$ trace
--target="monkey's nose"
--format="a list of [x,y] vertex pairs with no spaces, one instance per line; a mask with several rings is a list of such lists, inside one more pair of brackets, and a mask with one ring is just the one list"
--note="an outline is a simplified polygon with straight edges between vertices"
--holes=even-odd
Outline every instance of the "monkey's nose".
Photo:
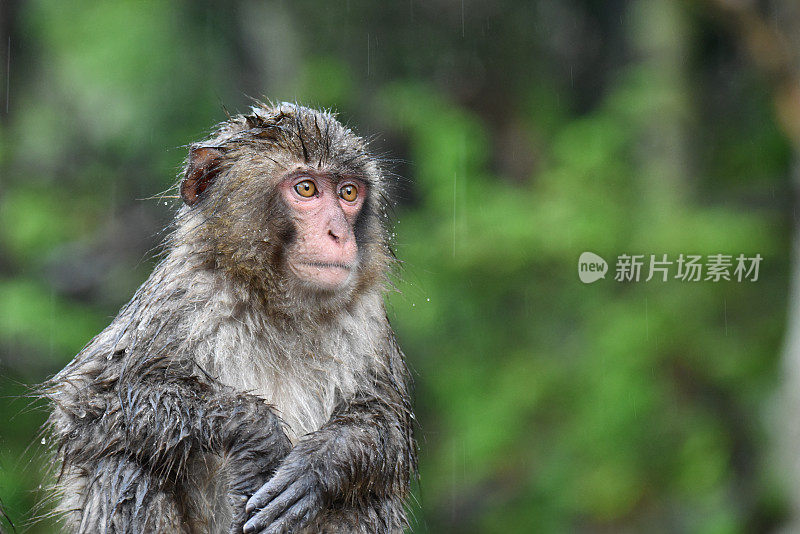
[[340,238],[333,230],[329,229],[328,232],[329,236],[338,244],[340,242]]

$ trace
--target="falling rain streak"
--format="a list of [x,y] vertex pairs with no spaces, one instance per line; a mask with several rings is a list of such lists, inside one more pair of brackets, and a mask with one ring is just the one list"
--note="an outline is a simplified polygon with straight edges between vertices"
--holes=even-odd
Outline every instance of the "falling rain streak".
[[457,173],[454,173],[453,192],[453,257],[455,257],[456,251],[456,207],[457,177]]
[[11,46],[11,37],[9,36],[7,43],[7,55],[6,78],[6,95],[5,109],[7,115],[9,111],[10,89],[10,68]]

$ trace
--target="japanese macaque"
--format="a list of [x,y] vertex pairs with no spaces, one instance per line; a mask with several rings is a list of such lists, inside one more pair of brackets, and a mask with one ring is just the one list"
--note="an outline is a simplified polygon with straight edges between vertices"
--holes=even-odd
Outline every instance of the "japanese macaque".
[[114,320],[44,387],[53,408],[49,423],[53,433],[59,470],[56,492],[66,531],[85,533],[156,533],[402,532],[406,524],[405,502],[417,463],[406,367],[385,313],[382,295],[393,260],[385,224],[386,185],[382,169],[363,141],[330,114],[291,104],[256,104],[250,114],[229,118],[206,140],[191,146],[179,187],[182,202],[160,263]]

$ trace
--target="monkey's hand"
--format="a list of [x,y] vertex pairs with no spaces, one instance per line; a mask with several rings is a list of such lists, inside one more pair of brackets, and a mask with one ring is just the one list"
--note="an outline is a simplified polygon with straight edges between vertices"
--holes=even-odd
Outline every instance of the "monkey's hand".
[[316,514],[322,507],[323,497],[321,485],[316,471],[306,457],[295,453],[296,448],[287,457],[272,479],[260,488],[247,502],[246,513],[252,515],[244,526],[244,533],[277,534],[298,531],[306,526],[315,518]]
[[[251,496],[258,490],[264,487],[270,479],[269,474],[273,474],[274,470],[268,471],[261,471],[259,476],[248,475],[235,484],[232,484],[228,494],[228,501],[234,514],[230,529],[230,534],[242,534],[244,525],[250,515],[249,511],[246,509],[246,505]],[[253,487],[253,483],[257,481],[258,486]],[[242,484],[242,480],[248,480]]]

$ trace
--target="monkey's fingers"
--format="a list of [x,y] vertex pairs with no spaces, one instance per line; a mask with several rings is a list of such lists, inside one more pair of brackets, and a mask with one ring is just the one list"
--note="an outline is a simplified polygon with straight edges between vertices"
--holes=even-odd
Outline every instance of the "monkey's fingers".
[[294,481],[294,477],[286,470],[281,470],[271,479],[260,488],[255,493],[248,501],[246,505],[245,510],[248,515],[254,511],[263,508],[278,495],[282,492]]
[[299,506],[299,503],[289,510],[269,526],[262,534],[283,534],[287,532],[295,532],[297,527],[301,528],[309,523],[311,515],[311,509],[305,506]]
[[274,498],[270,500],[267,506],[255,513],[244,525],[245,534],[261,532],[268,527],[273,527],[280,520],[292,521],[286,527],[303,517],[309,509],[309,499],[303,499],[307,494],[307,489],[304,484],[294,483]]

